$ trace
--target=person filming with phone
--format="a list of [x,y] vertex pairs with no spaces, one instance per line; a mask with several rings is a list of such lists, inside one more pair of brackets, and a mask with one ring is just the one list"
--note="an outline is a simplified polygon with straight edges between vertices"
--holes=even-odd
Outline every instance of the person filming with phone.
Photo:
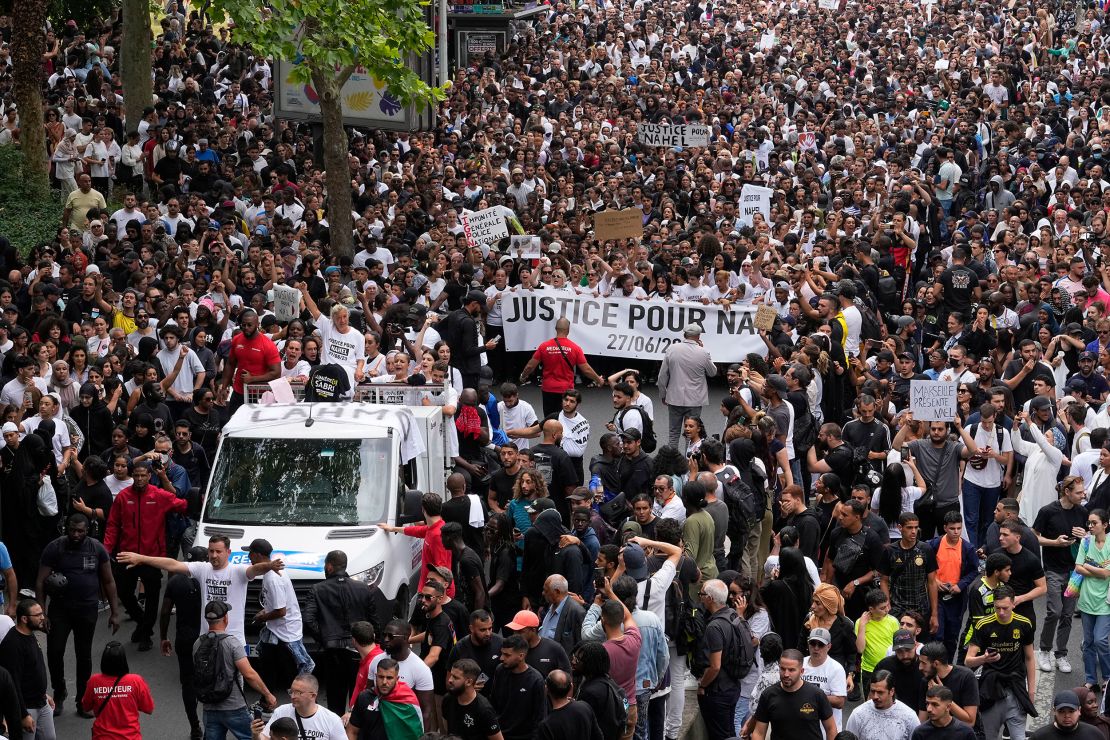
[[[1058,499],[1040,508],[1032,526],[1042,550],[1042,560],[1047,588],[1046,613],[1040,630],[1038,663],[1041,670],[1047,672],[1058,670],[1062,673],[1070,673],[1072,668],[1067,658],[1068,646],[1078,595],[1066,596],[1065,591],[1082,540],[1087,536],[1086,526],[1088,511],[1082,504],[1085,497],[1084,480],[1079,476],[1068,476],[1057,484]],[[1056,650],[1053,654],[1053,640],[1055,636]]]

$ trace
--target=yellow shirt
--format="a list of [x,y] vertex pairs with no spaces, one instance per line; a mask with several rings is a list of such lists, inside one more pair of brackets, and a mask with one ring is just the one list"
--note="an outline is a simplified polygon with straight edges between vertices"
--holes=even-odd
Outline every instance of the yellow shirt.
[[138,327],[135,319],[124,314],[122,310],[117,310],[113,313],[112,324],[113,328],[119,328],[123,329],[125,333],[129,335],[137,330]]
[[87,226],[86,214],[90,208],[106,209],[106,203],[103,195],[91,187],[88,193],[84,193],[79,189],[72,191],[66,199],[65,208],[71,209],[69,228],[84,231]]

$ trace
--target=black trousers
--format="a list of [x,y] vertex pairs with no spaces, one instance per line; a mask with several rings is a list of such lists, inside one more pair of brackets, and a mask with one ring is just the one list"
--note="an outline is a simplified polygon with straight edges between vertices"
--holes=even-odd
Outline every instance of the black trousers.
[[938,504],[919,513],[920,521],[920,528],[919,541],[926,541],[939,534],[943,534],[943,518],[950,511],[959,511],[960,501],[956,499],[951,501]]
[[185,711],[191,727],[199,727],[199,719],[197,711],[197,702],[196,693],[193,687],[194,664],[192,654],[193,647],[199,635],[190,637],[178,635],[174,645],[179,669],[179,678],[181,685],[181,695]]
[[563,392],[554,392],[542,391],[542,405],[544,417],[554,414],[558,414],[562,409],[562,404]]
[[[115,564],[114,569],[119,600],[128,614],[137,622],[135,633],[136,637],[146,640],[152,639],[154,626],[158,618],[160,606],[160,593],[162,573],[159,569],[146,565],[140,565],[130,568]],[[136,593],[136,586],[140,581],[144,586],[145,608],[140,606]]]
[[65,651],[71,634],[73,635],[76,664],[76,700],[80,701],[92,672],[92,646],[98,613],[96,604],[83,608],[70,608],[51,599],[48,612],[50,627],[47,637],[47,659],[53,695],[56,702],[67,696],[65,673]]
[[325,688],[328,708],[340,716],[345,713],[350,695],[353,690],[360,660],[357,652],[343,648],[325,648],[318,659],[315,674]]

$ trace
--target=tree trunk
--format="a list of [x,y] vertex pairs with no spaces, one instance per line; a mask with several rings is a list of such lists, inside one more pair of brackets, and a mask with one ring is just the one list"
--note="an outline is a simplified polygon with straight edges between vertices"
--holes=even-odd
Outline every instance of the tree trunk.
[[312,82],[318,94],[323,130],[324,162],[328,195],[327,219],[329,223],[330,252],[337,257],[354,256],[353,240],[352,199],[351,179],[348,158],[349,153],[347,136],[342,121],[342,108],[341,85],[333,70],[329,69],[322,72],[314,69],[312,73]]
[[137,130],[144,109],[151,105],[153,97],[151,73],[151,51],[152,41],[148,0],[122,0],[123,36],[120,51],[121,76],[124,90],[125,131]]
[[15,4],[11,48],[14,71],[14,95],[19,111],[20,145],[24,154],[23,175],[29,194],[40,195],[48,192],[49,182],[49,164],[44,125],[43,101],[41,91],[43,76],[42,58],[45,51],[45,40],[46,0],[17,0]]

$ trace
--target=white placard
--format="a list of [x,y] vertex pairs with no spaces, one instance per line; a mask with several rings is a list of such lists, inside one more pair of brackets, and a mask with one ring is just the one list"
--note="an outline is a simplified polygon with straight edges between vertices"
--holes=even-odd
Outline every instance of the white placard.
[[742,225],[753,226],[753,214],[757,212],[762,213],[764,220],[770,223],[770,214],[773,189],[749,184],[745,184],[742,189],[738,220]]
[[520,259],[539,259],[542,255],[542,242],[540,236],[522,235],[524,236],[516,235],[510,237],[510,247],[509,254],[514,257]]
[[820,9],[835,11],[839,10],[840,0],[818,0],[818,4]]
[[504,213],[499,208],[495,207],[476,212],[464,212],[461,218],[467,240],[469,246],[473,247],[491,244],[509,235]]
[[958,382],[918,380],[911,380],[910,410],[915,420],[951,422],[956,417]]
[[701,124],[684,124],[678,125],[639,123],[637,129],[638,141],[650,146],[673,147],[708,147],[710,132],[709,127]]
[[776,38],[774,32],[765,32],[761,36],[758,47],[760,51],[770,51],[776,43]]
[[297,318],[300,312],[301,291],[297,289],[283,284],[275,284],[273,288],[274,298],[274,313],[279,322],[286,322]]
[[589,294],[581,295],[549,290],[509,292],[502,297],[503,327],[507,351],[531,351],[555,334],[555,321],[565,316],[571,323],[570,338],[581,346],[586,355],[661,360],[670,346],[683,340],[683,330],[689,323],[700,323],[704,330],[701,340],[715,362],[740,362],[749,352],[765,356],[767,348],[754,326],[756,306],[731,307],[726,310],[721,305],[659,300],[638,300],[619,297],[596,298]]

